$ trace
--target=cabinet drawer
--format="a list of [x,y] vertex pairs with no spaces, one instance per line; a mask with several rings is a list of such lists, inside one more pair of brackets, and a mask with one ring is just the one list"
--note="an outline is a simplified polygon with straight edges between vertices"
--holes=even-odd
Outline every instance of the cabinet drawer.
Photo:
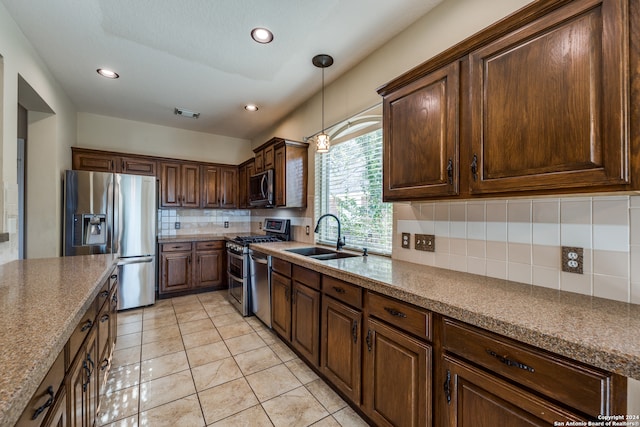
[[500,375],[592,416],[609,413],[611,407],[608,398],[613,399],[611,391],[611,380],[612,374],[532,348],[506,338],[448,319],[444,319],[443,348],[486,368]]
[[274,257],[273,259],[272,257],[272,270],[290,278],[291,276],[291,267],[292,269],[291,263]]
[[113,287],[117,284],[118,280],[118,270],[116,266],[112,272],[109,278],[109,290],[113,289]]
[[316,290],[320,290],[320,274],[317,272],[295,265],[292,265],[292,279]]
[[[17,423],[16,426],[25,427],[40,426],[54,402],[54,398],[58,393],[62,383],[65,371],[64,360],[64,349],[58,356],[49,371],[29,402]],[[35,420],[31,420],[37,412],[38,414]]]
[[415,335],[421,338],[431,339],[431,313],[426,311],[394,299],[373,293],[367,291],[365,304],[368,308],[369,314],[385,321],[399,328]]
[[97,298],[96,296],[97,302],[97,309],[101,309],[107,299],[108,299],[110,291],[110,280],[106,280],[98,293]]
[[97,314],[96,301],[93,302],[74,330],[69,340],[69,351],[70,358],[69,362],[72,362],[86,337],[90,332],[94,325]]
[[218,241],[206,241],[196,242],[196,250],[213,250],[224,249],[225,245],[225,243],[222,239]]
[[161,252],[168,252],[187,251],[191,251],[192,247],[190,242],[184,242],[182,243],[166,243],[161,245]]
[[357,308],[362,308],[362,289],[359,287],[337,279],[327,276],[322,276],[322,291],[327,295]]

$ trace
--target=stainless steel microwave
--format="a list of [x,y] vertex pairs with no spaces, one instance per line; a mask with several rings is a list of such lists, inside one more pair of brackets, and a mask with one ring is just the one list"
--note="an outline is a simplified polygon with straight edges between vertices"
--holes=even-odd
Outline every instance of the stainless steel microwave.
[[249,202],[251,206],[271,207],[274,206],[274,169],[269,169],[251,176],[249,182]]

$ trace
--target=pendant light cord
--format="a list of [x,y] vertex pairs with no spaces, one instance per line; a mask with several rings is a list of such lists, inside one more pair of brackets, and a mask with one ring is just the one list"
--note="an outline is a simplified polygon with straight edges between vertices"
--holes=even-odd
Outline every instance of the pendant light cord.
[[324,122],[324,112],[325,104],[324,99],[325,91],[324,72],[324,68],[322,68],[322,131],[323,135],[325,133]]

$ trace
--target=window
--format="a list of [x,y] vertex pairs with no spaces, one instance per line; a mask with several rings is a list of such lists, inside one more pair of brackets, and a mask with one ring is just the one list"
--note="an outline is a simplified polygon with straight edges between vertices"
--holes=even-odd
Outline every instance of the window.
[[[340,218],[342,228],[341,232],[346,238],[346,247],[358,249],[367,248],[372,252],[390,255],[392,244],[392,203],[382,203],[382,131],[378,120],[373,131],[370,127],[349,139],[337,139],[337,143],[333,143],[329,152],[324,154],[315,153],[315,214],[317,218],[326,213],[332,213]],[[329,218],[322,221],[317,238],[319,243],[335,245],[337,238],[337,222]]]

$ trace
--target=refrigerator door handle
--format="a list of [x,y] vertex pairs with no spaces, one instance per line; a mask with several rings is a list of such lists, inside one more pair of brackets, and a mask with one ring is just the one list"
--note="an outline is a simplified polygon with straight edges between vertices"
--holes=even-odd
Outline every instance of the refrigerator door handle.
[[142,257],[128,258],[120,259],[117,264],[119,266],[133,264],[145,263],[149,263],[154,261],[155,257],[150,256],[148,257]]

